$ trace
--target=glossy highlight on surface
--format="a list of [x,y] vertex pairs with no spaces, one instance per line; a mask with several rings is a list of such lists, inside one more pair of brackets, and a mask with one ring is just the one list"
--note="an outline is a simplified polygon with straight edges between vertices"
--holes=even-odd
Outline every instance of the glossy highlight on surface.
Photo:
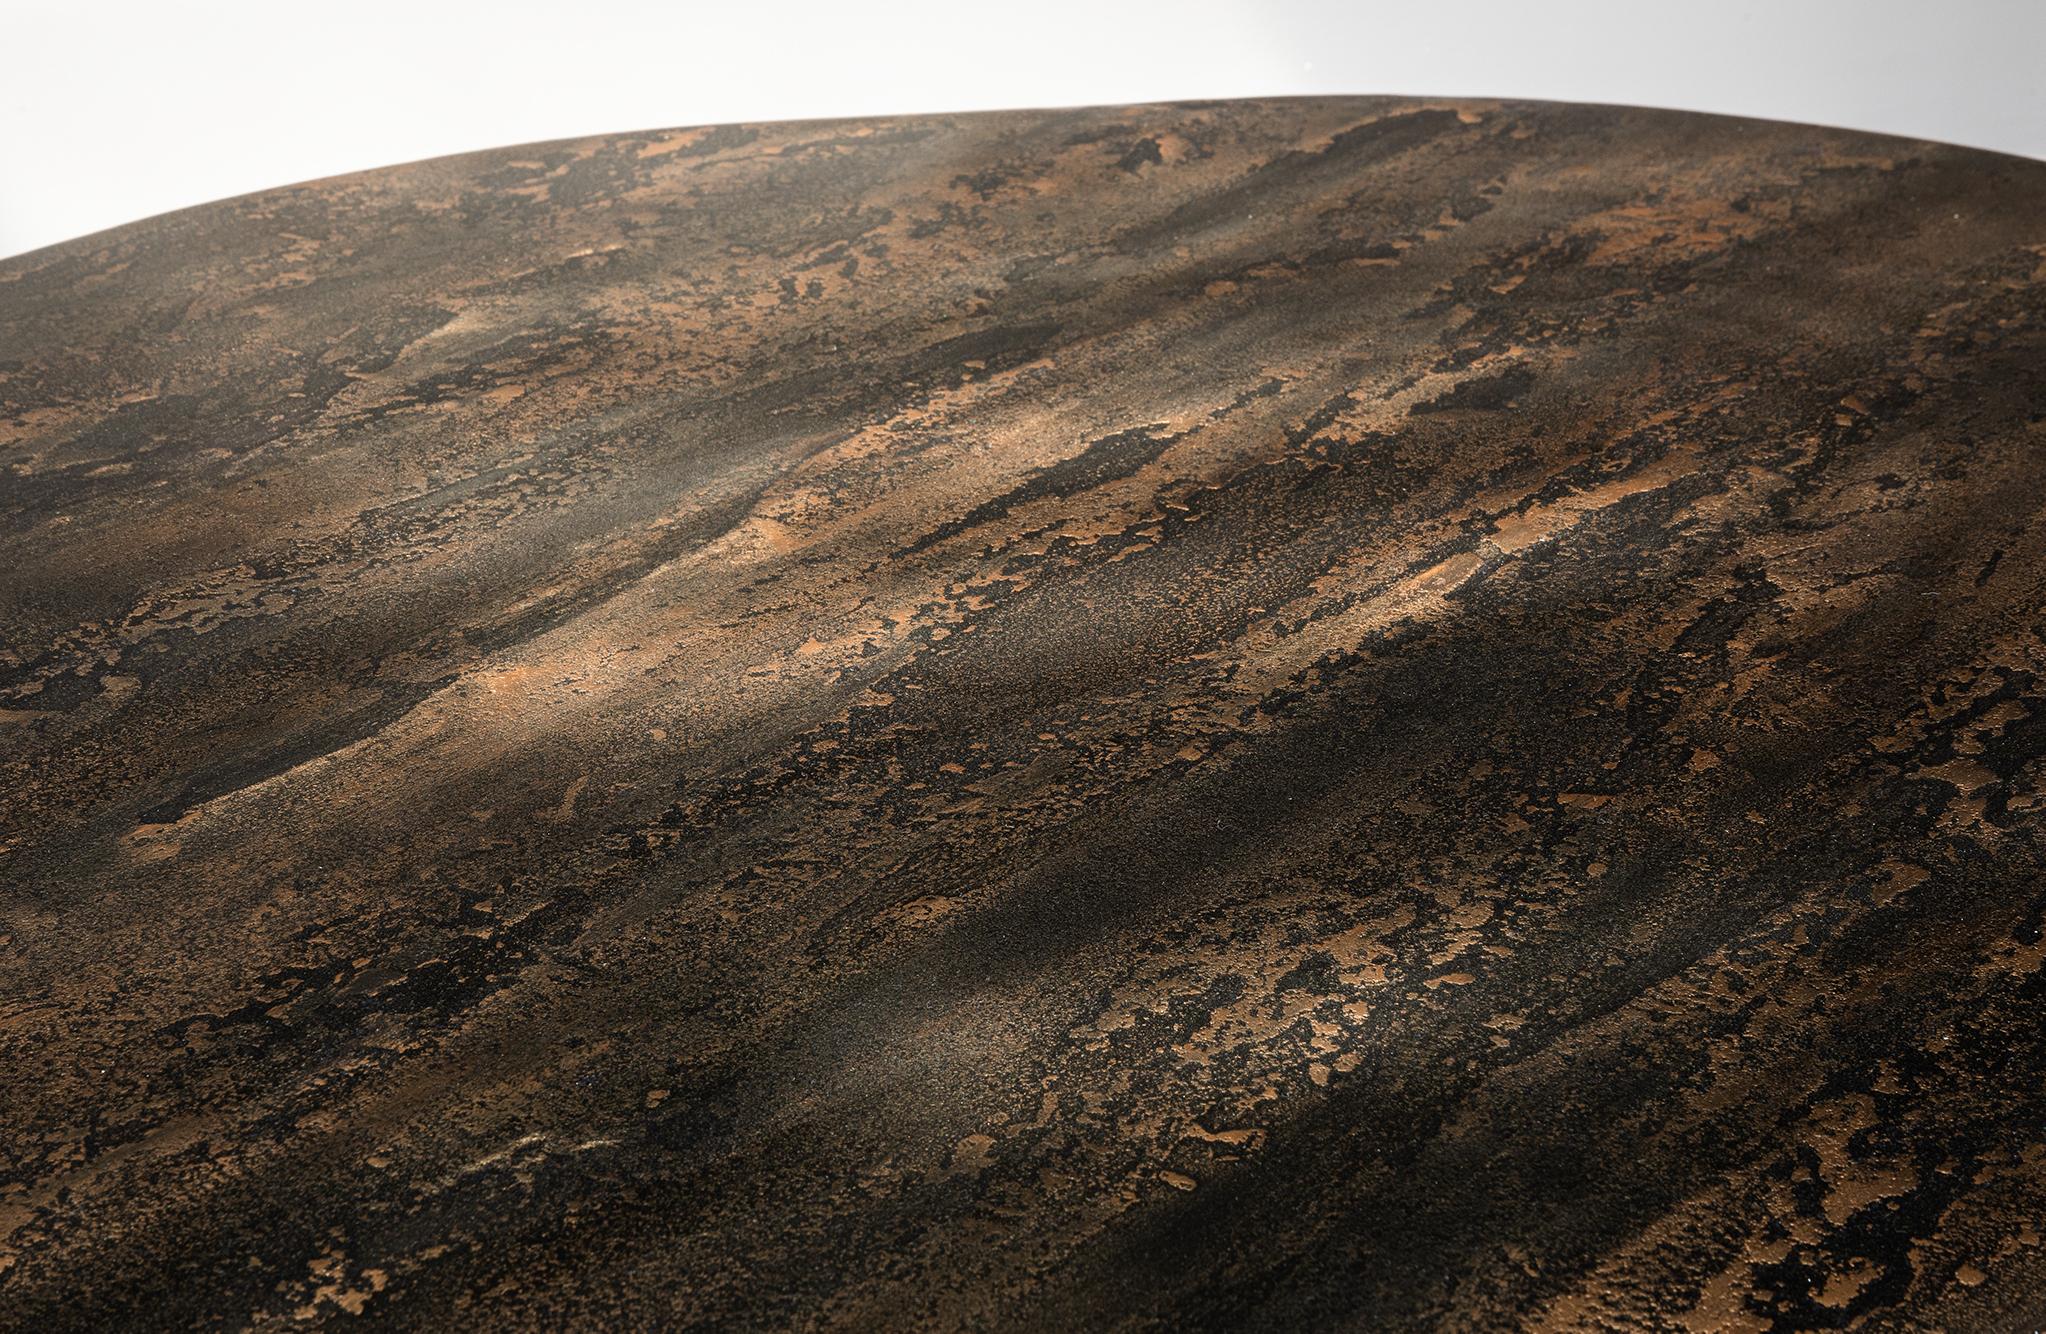
[[138,223],[0,264],[0,1327],[19,1329],[379,1323],[481,1327],[2007,1329],[2046,1320],[2046,842],[2046,165],[1927,143],[1671,112],[1356,97],[674,129],[486,152],[292,187]]

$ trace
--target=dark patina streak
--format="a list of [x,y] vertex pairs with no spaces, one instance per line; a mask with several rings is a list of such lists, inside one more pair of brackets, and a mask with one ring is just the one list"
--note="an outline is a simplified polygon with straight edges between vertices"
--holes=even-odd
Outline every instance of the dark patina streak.
[[0,1328],[239,1327],[322,1320],[475,1327],[2035,1328],[2046,1312],[2046,165],[1931,144],[1674,113],[1537,104],[1333,98],[657,131],[483,153],[269,191],[0,262]]

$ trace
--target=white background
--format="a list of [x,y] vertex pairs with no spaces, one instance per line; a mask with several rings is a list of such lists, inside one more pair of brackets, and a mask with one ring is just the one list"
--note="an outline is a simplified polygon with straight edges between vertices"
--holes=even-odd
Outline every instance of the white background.
[[1305,93],[1404,93],[1551,98],[1670,106],[1874,129],[2046,157],[2046,0],[1351,0],[988,1],[676,4],[290,0],[0,0],[0,257],[159,212],[294,181],[464,150],[600,132],[741,120]]

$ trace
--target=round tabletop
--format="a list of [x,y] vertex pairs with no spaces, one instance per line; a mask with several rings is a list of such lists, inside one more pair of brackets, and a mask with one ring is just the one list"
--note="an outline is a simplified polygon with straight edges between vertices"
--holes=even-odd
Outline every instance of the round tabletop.
[[2046,1320],[2046,523],[2046,165],[1957,148],[1784,124],[1609,107],[1353,97],[674,129],[487,152],[268,191],[0,262],[0,1324],[239,1326],[369,1316],[398,1324],[961,1327],[2012,1327]]

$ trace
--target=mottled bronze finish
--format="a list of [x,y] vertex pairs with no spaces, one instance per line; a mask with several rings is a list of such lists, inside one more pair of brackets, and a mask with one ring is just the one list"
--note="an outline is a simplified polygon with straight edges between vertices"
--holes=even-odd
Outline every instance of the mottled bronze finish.
[[358,1315],[409,1326],[1102,1327],[2010,1328],[2046,1320],[2046,617],[2046,165],[1924,143],[1668,112],[1339,98],[729,127],[607,137],[438,160],[196,208],[0,263],[0,747],[0,1323],[15,1329],[260,1325]]

